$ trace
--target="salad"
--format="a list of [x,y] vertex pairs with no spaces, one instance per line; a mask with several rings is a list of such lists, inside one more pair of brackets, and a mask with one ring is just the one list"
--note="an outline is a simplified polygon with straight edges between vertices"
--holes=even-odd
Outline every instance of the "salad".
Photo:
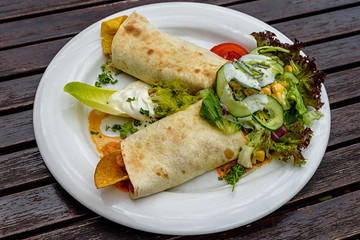
[[[245,172],[243,168],[250,168],[257,163],[269,159],[276,158],[283,161],[293,161],[295,166],[303,166],[306,162],[302,152],[309,144],[313,133],[311,127],[314,121],[319,119],[324,115],[318,111],[324,105],[320,98],[321,86],[325,79],[325,73],[317,69],[313,59],[303,55],[301,51],[304,47],[303,43],[295,40],[294,44],[284,44],[277,40],[275,34],[268,31],[250,34],[257,40],[257,47],[245,55],[243,50],[237,51],[231,44],[228,52],[223,48],[218,52],[222,56],[227,56],[231,62],[227,63],[219,69],[213,88],[202,90],[201,94],[204,100],[199,114],[227,134],[231,134],[237,131],[244,131],[249,142],[241,149],[238,161],[223,168],[225,179],[233,185],[235,180]],[[216,48],[212,50],[218,53]]]

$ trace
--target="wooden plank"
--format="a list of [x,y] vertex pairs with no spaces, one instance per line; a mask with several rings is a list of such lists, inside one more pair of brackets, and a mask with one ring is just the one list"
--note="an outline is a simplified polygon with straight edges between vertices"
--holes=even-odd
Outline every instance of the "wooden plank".
[[0,148],[6,148],[11,147],[18,144],[23,144],[30,141],[34,141],[33,123],[32,118],[33,120],[32,110],[28,110],[23,112],[7,115],[0,117],[0,131],[2,134],[0,141]]
[[[76,8],[87,7],[93,5],[105,4],[113,2],[109,0],[85,0],[87,1],[79,0],[56,0],[58,1],[50,0],[34,1],[12,0],[2,0],[0,3],[0,20],[10,20],[13,18],[26,17],[32,15],[45,14],[49,12],[59,11],[63,11]],[[211,0],[209,1],[197,1],[200,2],[209,3],[218,5],[223,4],[230,4],[236,2],[240,2],[242,1],[230,0]],[[156,2],[168,2],[166,1],[142,0],[140,5],[150,4]],[[130,6],[135,1],[129,0],[122,0],[120,4],[125,4]]]
[[[26,231],[33,218],[31,216],[35,210],[31,210],[29,215],[21,213],[17,209],[16,204],[31,204],[26,201],[31,201],[31,196],[35,196],[40,193],[43,197],[39,200],[37,197],[36,203],[32,203],[31,209],[36,209],[40,204],[42,211],[36,216],[40,219],[47,219],[49,223],[40,221],[30,229],[33,229],[64,221],[71,218],[89,214],[85,210],[78,214],[78,203],[70,197],[56,184],[52,184],[41,188],[27,191],[3,197],[5,202],[15,203],[15,207],[9,209],[9,213],[4,210],[4,214],[15,214],[8,229],[4,231],[10,235]],[[360,149],[360,143],[326,153],[322,163],[314,176],[303,190],[288,203],[293,203],[300,200],[308,198],[336,189],[356,183],[360,181],[360,176],[357,169],[360,167],[360,162],[358,161]],[[36,148],[27,150],[22,153],[15,153],[10,156],[3,156],[0,164],[6,161],[13,162],[3,166],[0,176],[7,176],[1,186],[13,187],[17,184],[23,184],[18,182],[8,183],[15,180],[19,176],[23,176],[17,179],[26,179],[25,181],[37,181],[39,178],[44,179],[50,176],[40,158]],[[100,227],[103,231],[109,231],[108,227]],[[130,229],[120,226],[125,232]],[[13,177],[7,177],[10,175],[16,175]],[[50,206],[48,201],[52,201]],[[143,233],[139,232],[141,237]],[[74,207],[66,207],[68,206],[76,206]],[[20,224],[16,225],[17,221]],[[53,219],[55,215],[57,218]]]
[[37,44],[19,48],[1,51],[0,58],[0,79],[6,80],[12,77],[35,72],[44,71],[52,59],[56,54],[71,38],[63,39],[46,43]]
[[243,12],[261,20],[266,22],[279,21],[304,15],[313,15],[317,12],[322,11],[329,11],[335,8],[343,7],[350,4],[358,3],[358,0],[344,0],[340,1],[332,0],[333,1],[325,0],[319,0],[315,1],[311,0],[300,0],[302,1],[294,0],[261,0],[259,1],[252,1],[242,4],[238,4],[229,6],[229,8]]
[[[243,240],[262,239],[334,239],[346,236],[359,234],[360,219],[358,217],[360,213],[360,191],[356,191],[333,199],[309,206],[284,214],[260,220],[245,227],[240,228],[217,234],[210,235],[213,239],[220,238],[227,239],[235,237]],[[206,236],[193,237],[193,239],[201,239],[206,238]]]
[[[76,34],[90,25],[108,16],[123,10],[145,4],[143,1],[120,1],[120,2],[81,9],[36,17],[17,21],[8,22],[0,25],[0,39],[4,39],[0,43],[0,49],[12,46],[27,44],[39,41],[42,41],[54,38],[64,37]],[[156,0],[154,1],[146,1],[149,3],[165,2],[162,0]],[[215,1],[215,3],[222,3],[225,1]],[[210,1],[202,1],[206,3]]]
[[[55,14],[48,15],[6,23],[0,25],[0,39],[4,39],[0,43],[0,48],[7,48],[18,45],[30,44],[35,42],[74,35],[84,29],[92,23],[96,22],[107,16],[125,9],[133,5],[139,5],[139,2],[135,2],[125,5],[121,2],[115,4],[98,6],[91,8],[81,9]],[[323,38],[340,34],[346,32],[353,32],[359,30],[360,26],[360,18],[358,13],[360,8],[358,7],[338,11],[331,13],[319,15],[274,25],[277,28],[284,31],[292,39],[296,37],[305,41],[309,39],[322,37]],[[276,19],[283,16],[285,12],[269,11],[268,15]],[[253,9],[263,9],[263,1],[255,1],[250,4],[257,4]],[[299,10],[294,8],[293,14],[297,14],[296,10]],[[315,33],[308,34],[309,29]],[[269,1],[266,1],[267,4],[273,4]],[[318,4],[318,1],[311,1]],[[312,9],[304,8],[310,11]]]
[[87,6],[87,5],[104,2],[105,3],[110,1],[104,0],[103,1],[97,0],[85,0],[87,1],[79,0],[61,0],[56,1],[52,0],[32,1],[14,0],[2,0],[0,3],[0,19],[1,21],[5,20],[9,20],[13,18],[17,18],[24,17],[31,15],[62,10],[71,8]]
[[[12,76],[37,71],[43,71],[54,56],[66,42],[70,40],[70,38],[65,39],[18,48],[1,51],[0,58],[0,76],[6,79]],[[358,62],[360,58],[360,54],[358,50],[358,43],[360,40],[360,35],[350,37],[311,46],[310,46],[305,49],[305,53],[316,58],[319,69],[324,69],[342,66],[350,63]]]
[[360,67],[356,67],[358,68],[349,69],[331,74],[328,74],[326,79],[325,84],[330,103],[331,104],[338,102],[343,101],[354,98],[360,96],[360,81],[358,81],[358,76],[360,76]]
[[304,51],[307,55],[312,57],[316,59],[316,62],[318,69],[327,70],[325,69],[341,67],[349,64],[358,63],[360,58],[360,51],[358,51],[358,44],[357,44],[360,40],[360,35],[350,37],[336,40],[319,44],[314,45],[307,47]]
[[353,7],[353,8],[336,11],[299,19],[294,20],[276,24],[271,25],[283,33],[291,39],[297,39],[303,42],[316,41],[323,40],[330,37],[336,37],[345,34],[357,33],[360,29],[360,7]]
[[25,239],[29,240],[44,239],[109,239],[154,239],[160,240],[173,239],[177,239],[177,236],[161,235],[140,231],[129,228],[119,224],[117,224],[101,217],[97,217],[93,219],[89,219],[82,221],[51,231],[49,231],[43,234],[33,236]]
[[360,183],[360,174],[357,172],[360,168],[360,143],[348,146],[332,151],[326,153],[319,167],[313,176],[307,184],[290,202],[290,203],[312,197],[316,195],[321,194],[332,191],[332,190],[342,188],[352,184]]
[[349,105],[345,107],[339,108],[331,111],[331,133],[328,146],[332,146],[336,144],[339,144],[343,142],[352,140],[360,137],[360,126],[359,122],[360,110],[360,102],[355,104]]
[[52,176],[45,165],[37,147],[24,150],[0,156],[0,190],[4,191],[8,189],[31,183],[35,183],[39,181],[52,178]]
[[[0,111],[8,110],[26,106],[33,104],[36,90],[39,82],[42,75],[39,74],[26,77],[3,82],[0,87],[0,92],[3,92],[0,96]],[[360,96],[360,81],[357,81],[357,78],[360,74],[360,67],[349,70],[346,70],[334,73],[327,76],[325,83],[326,89],[328,94],[329,100],[331,104],[341,101],[343,101],[354,98]]]
[[0,111],[8,110],[26,106],[33,104],[36,91],[38,85],[42,76],[41,74],[38,74],[30,76],[3,82],[0,86],[0,93],[1,91],[0,100]]
[[[280,215],[259,220],[251,224],[236,229],[214,234],[193,236],[190,238],[195,240],[204,239],[280,239],[331,239],[340,238],[344,236],[354,236],[360,233],[359,227],[360,223],[358,216],[360,213],[360,191],[352,192],[351,193],[293,211]],[[71,238],[92,239],[117,239],[126,238],[130,236],[135,239],[187,239],[190,237],[184,236],[172,236],[153,234],[135,230],[113,223],[103,218],[96,218],[83,221],[28,238],[33,240],[38,239],[67,239]]]
[[75,200],[68,194],[57,184],[54,184],[32,189],[28,191],[10,195],[0,198],[0,222],[5,224],[0,224],[0,238],[45,226],[69,219],[72,219],[86,214],[90,214],[90,211]]

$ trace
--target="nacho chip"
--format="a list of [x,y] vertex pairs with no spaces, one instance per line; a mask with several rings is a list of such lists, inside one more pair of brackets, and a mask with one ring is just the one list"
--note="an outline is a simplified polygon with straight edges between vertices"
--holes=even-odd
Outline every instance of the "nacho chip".
[[102,22],[101,27],[101,32],[100,34],[102,37],[106,35],[115,35],[120,25],[126,20],[127,16],[125,15],[122,16]]
[[122,155],[120,150],[116,151],[114,151],[104,156],[99,162],[95,170],[94,178],[95,184],[97,188],[101,188],[112,185],[114,184],[122,181],[128,179],[128,175],[125,169],[125,166],[123,162]]
[[102,38],[101,45],[102,43],[103,53],[106,55],[110,55],[111,53],[111,47],[114,36],[115,35],[106,35]]

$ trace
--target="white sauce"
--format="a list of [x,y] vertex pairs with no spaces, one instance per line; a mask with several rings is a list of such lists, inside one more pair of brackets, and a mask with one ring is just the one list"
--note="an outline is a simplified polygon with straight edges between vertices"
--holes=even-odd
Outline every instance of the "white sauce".
[[[109,106],[121,112],[123,112],[128,116],[141,121],[150,121],[154,114],[154,109],[158,106],[151,101],[148,91],[151,87],[151,86],[141,81],[132,82],[125,86],[125,88],[117,92],[110,96],[109,101]],[[149,111],[149,117],[142,114],[140,112],[141,109]],[[135,98],[135,101],[127,101],[128,99],[132,99]]]
[[[235,68],[234,64],[226,64],[224,67],[224,71],[227,82],[230,82],[233,78],[240,82],[247,87],[261,91],[261,86],[265,86],[274,82],[275,78],[274,74],[269,70],[272,68],[266,68],[268,69],[257,67],[253,67],[262,72],[263,72],[263,76],[257,79],[254,78],[250,75],[239,69]],[[247,54],[247,55],[242,56],[239,60],[251,65],[256,63],[266,65],[270,65],[269,60],[272,60],[269,57],[262,55]]]

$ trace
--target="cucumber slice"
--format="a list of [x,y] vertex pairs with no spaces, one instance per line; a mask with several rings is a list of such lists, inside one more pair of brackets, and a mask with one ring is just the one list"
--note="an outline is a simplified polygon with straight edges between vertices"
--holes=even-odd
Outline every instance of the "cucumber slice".
[[231,114],[236,117],[243,117],[250,116],[251,114],[246,104],[242,101],[236,101],[233,96],[231,92],[231,90],[229,86],[227,86],[223,92],[223,93],[220,98],[220,100],[227,108],[230,114]]
[[[258,122],[260,125],[269,130],[274,131],[275,131],[282,127],[284,123],[284,111],[282,106],[278,101],[278,100],[271,96],[266,95],[268,100],[261,110],[265,110],[269,116],[269,120],[265,122],[263,122],[255,113],[254,111],[252,115],[254,120]],[[265,95],[263,94],[254,94],[250,96],[259,95]]]

